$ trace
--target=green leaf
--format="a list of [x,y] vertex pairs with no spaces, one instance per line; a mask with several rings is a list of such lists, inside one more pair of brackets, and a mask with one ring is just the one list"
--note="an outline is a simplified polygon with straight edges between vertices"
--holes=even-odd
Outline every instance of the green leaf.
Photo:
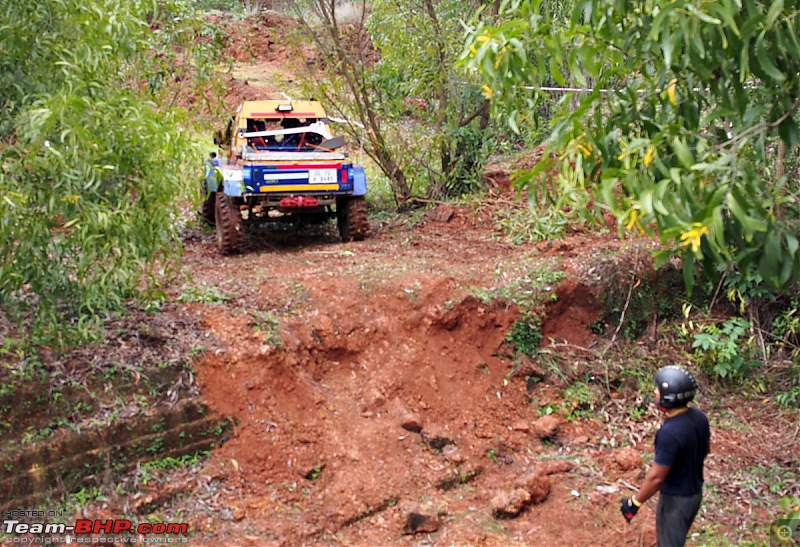
[[780,287],[785,287],[793,277],[794,269],[794,262],[791,258],[787,257],[782,257],[780,273],[777,280]]
[[790,256],[794,257],[796,255],[799,245],[797,237],[790,233],[786,233],[787,247]]
[[684,140],[679,137],[675,137],[672,142],[673,149],[678,159],[686,168],[691,168],[694,164],[694,159],[688,146]]
[[658,270],[672,258],[672,252],[667,250],[663,250],[655,253],[653,259],[654,257],[654,269]]
[[750,54],[750,39],[748,36],[743,42],[742,48],[740,52],[740,64],[739,68],[740,76],[739,81],[742,83],[746,82],[749,76],[749,72],[750,68],[749,64]]
[[765,23],[766,29],[770,29],[774,24],[777,19],[781,14],[784,8],[784,0],[772,0],[772,3],[766,17]]
[[739,6],[737,6],[735,0],[723,0],[716,4],[708,4],[709,9],[713,9],[725,23],[733,32],[736,37],[741,37],[741,33],[736,23],[735,18],[736,15],[739,10]]
[[756,42],[756,55],[760,68],[772,79],[777,82],[781,83],[786,80],[786,75],[778,69],[778,68],[771,59],[772,53],[767,49],[766,38],[766,31],[762,31]]
[[787,21],[786,24],[786,29],[777,30],[783,35],[788,37],[789,41],[787,48],[791,57],[795,58],[800,58],[800,41],[796,30],[793,26],[791,22]]
[[781,256],[780,235],[773,226],[766,234],[765,242],[763,252],[760,263],[759,271],[763,279],[767,281],[775,287],[781,286],[780,277],[781,273],[779,269],[781,262]]
[[792,149],[796,147],[800,138],[800,129],[797,123],[792,116],[788,116],[778,127],[780,137],[786,145],[788,149]]
[[654,210],[653,201],[654,193],[652,188],[649,188],[639,193],[639,199],[642,212],[645,215],[652,215]]
[[515,134],[519,134],[520,132],[517,122],[518,111],[514,110],[508,117],[508,126]]
[[745,241],[751,242],[755,233],[762,233],[767,231],[768,225],[766,221],[752,217],[746,212],[744,202],[739,192],[735,188],[728,196],[728,207],[731,211],[736,219],[739,223],[744,233]]
[[689,3],[686,7],[690,12],[696,16],[701,20],[707,23],[717,25],[721,25],[722,21],[698,10],[693,4]]
[[564,87],[566,84],[563,73],[562,74],[561,66],[557,57],[551,56],[548,63],[550,73],[551,77],[555,80],[558,85]]

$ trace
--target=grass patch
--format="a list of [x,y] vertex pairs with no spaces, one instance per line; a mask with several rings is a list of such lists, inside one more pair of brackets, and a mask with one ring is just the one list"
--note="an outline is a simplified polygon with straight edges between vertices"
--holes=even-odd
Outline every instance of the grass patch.
[[216,285],[210,285],[203,282],[197,286],[190,286],[184,287],[182,293],[177,299],[178,302],[187,303],[195,303],[222,304],[230,300],[230,297],[222,293]]

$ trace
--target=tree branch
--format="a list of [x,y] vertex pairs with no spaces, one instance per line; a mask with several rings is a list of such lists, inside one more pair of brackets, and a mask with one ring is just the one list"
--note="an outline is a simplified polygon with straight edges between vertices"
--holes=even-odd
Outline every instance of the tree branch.
[[790,109],[774,122],[763,122],[750,127],[741,133],[722,143],[714,147],[715,149],[720,150],[735,145],[738,141],[767,129],[773,129],[779,126],[788,118],[793,115],[800,105],[800,96],[795,101]]

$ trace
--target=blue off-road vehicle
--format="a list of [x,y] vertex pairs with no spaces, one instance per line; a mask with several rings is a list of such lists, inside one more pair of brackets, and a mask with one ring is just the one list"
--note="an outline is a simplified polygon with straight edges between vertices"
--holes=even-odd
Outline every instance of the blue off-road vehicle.
[[334,137],[330,131],[327,117],[321,103],[313,101],[265,100],[243,102],[230,120],[226,131],[218,132],[215,141],[220,150],[219,156],[206,161],[207,165],[201,214],[206,222],[215,226],[219,251],[226,254],[240,251],[243,238],[243,226],[250,223],[277,222],[322,222],[336,217],[341,238],[345,241],[365,239],[369,229],[365,196],[368,188],[363,167],[353,164],[340,150],[344,144],[344,137]]

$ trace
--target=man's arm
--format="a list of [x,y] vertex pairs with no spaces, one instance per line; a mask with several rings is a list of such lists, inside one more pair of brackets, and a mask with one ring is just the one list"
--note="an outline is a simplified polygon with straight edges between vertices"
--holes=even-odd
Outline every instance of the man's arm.
[[634,497],[628,498],[623,498],[621,504],[621,511],[623,515],[629,523],[636,514],[640,506],[654,494],[659,490],[660,486],[665,480],[671,467],[653,463],[638,493]]
[[642,504],[655,494],[666,479],[671,467],[653,463],[639,491],[635,497],[636,501]]

